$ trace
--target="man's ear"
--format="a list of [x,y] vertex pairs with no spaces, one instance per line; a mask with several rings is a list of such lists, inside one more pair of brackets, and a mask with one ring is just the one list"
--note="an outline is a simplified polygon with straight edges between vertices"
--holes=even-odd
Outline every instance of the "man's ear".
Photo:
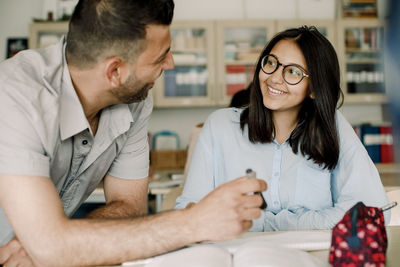
[[124,65],[126,65],[123,60],[117,57],[112,57],[106,60],[104,70],[106,79],[111,87],[117,87],[121,85],[123,80],[124,80],[122,76],[124,71],[123,70],[126,66]]

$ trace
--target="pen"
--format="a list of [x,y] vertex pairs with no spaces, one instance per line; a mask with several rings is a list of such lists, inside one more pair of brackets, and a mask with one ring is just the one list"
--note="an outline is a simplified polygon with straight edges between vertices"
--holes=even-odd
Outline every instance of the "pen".
[[[246,176],[250,178],[255,178],[255,172],[250,168],[246,170]],[[260,195],[262,198],[263,203],[262,204],[260,208],[262,209],[266,209],[267,208],[267,204],[261,192],[255,192],[255,193]]]
[[392,202],[382,207],[381,210],[384,211],[388,210],[396,206],[397,206],[397,202],[395,201],[396,202]]

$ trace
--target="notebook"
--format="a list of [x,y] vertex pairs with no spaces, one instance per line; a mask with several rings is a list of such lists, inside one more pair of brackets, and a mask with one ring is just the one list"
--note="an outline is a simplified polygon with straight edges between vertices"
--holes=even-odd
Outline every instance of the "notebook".
[[219,242],[206,242],[190,246],[185,248],[148,259],[123,263],[123,266],[168,267],[198,267],[202,266],[213,267],[233,267],[280,266],[284,267],[289,266],[329,266],[328,261],[322,261],[308,253],[308,251],[325,250],[330,249],[331,237],[331,231],[287,231],[289,232],[259,233],[248,233],[236,239]]

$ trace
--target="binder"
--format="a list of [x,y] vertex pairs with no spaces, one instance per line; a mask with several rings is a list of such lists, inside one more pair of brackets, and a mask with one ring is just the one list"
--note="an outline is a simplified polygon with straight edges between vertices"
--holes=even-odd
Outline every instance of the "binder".
[[365,147],[370,157],[374,163],[380,163],[381,151],[380,147],[381,143],[380,126],[366,125],[361,125],[361,140]]
[[380,126],[381,142],[380,148],[381,160],[382,163],[390,163],[394,162],[394,155],[393,140],[392,127],[390,126]]

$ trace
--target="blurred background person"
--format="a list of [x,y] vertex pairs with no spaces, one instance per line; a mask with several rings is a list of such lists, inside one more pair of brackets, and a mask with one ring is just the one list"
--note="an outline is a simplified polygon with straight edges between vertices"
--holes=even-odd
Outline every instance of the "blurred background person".
[[393,134],[395,146],[395,157],[397,162],[399,161],[400,147],[399,145],[400,141],[400,77],[399,73],[400,71],[400,52],[399,48],[400,42],[400,2],[393,0],[389,2],[389,18],[388,23],[387,38],[386,61],[387,62],[386,71],[387,74],[386,79],[388,87],[389,103],[392,118],[393,128]]

